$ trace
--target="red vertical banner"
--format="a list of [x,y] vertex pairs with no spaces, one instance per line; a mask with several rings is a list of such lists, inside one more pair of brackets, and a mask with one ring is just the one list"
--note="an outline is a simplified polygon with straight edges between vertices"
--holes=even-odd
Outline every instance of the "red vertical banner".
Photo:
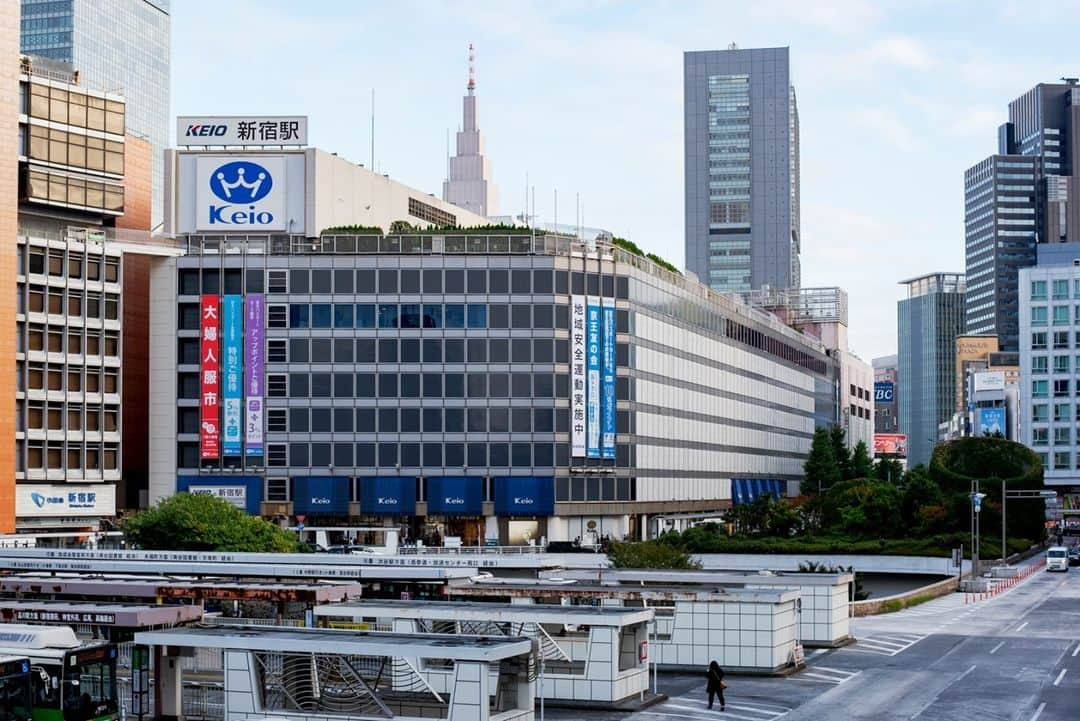
[[219,385],[220,363],[220,298],[216,295],[203,295],[201,299],[200,316],[200,455],[201,459],[216,459],[220,458]]

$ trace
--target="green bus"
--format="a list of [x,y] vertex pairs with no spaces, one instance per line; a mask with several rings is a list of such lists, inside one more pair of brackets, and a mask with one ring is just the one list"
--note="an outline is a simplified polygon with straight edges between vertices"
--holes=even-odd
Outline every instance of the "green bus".
[[29,659],[22,657],[13,657],[5,656],[0,658],[0,721],[30,721],[32,713],[31,694],[30,667]]
[[111,643],[79,641],[71,627],[1,624],[0,629],[0,656],[25,657],[29,663],[32,721],[112,721],[119,717],[119,709],[116,678],[117,648]]

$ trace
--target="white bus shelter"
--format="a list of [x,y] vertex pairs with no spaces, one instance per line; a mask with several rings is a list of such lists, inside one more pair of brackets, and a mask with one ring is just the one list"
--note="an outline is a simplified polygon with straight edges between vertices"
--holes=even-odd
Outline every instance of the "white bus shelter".
[[[406,633],[425,632],[535,638],[544,660],[544,676],[536,691],[547,701],[559,705],[610,707],[640,703],[648,693],[648,633],[655,614],[651,608],[621,608],[590,606],[566,606],[463,602],[426,602],[422,603],[370,600],[325,605],[313,610],[317,625],[355,627],[365,623]],[[429,666],[423,670],[429,682],[441,691],[453,681],[450,670]]]
[[542,572],[540,577],[570,579],[604,585],[681,587],[709,590],[724,588],[792,589],[798,591],[800,599],[799,626],[799,637],[802,644],[809,647],[836,647],[851,642],[849,618],[849,605],[854,578],[852,573],[748,572],[705,571],[676,571],[629,569],[569,570],[559,572]]
[[[178,658],[201,648],[222,649],[225,657],[225,698],[224,721],[265,721],[269,718],[312,721],[391,719],[406,721],[441,718],[450,721],[533,721],[533,643],[530,639],[364,632],[270,627],[243,629],[224,627],[189,627],[137,633],[135,643],[155,649],[154,717],[181,717],[183,678]],[[444,690],[434,688],[419,669],[428,665],[446,669],[450,678]]]
[[624,608],[653,608],[656,621],[651,652],[653,663],[665,670],[702,670],[714,659],[728,671],[755,674],[783,674],[796,669],[802,662],[797,619],[798,592],[788,589],[711,588],[645,587],[626,585],[603,585],[551,580],[522,583],[486,579],[448,587],[448,595],[462,599],[499,601],[523,604],[586,605],[595,604]]

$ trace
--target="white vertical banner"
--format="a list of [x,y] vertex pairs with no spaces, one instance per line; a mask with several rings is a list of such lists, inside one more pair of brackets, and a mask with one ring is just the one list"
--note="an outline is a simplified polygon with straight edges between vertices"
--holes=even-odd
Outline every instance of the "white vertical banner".
[[586,297],[582,295],[572,295],[571,300],[570,345],[570,403],[571,453],[572,457],[586,457],[586,397],[587,393],[586,380]]

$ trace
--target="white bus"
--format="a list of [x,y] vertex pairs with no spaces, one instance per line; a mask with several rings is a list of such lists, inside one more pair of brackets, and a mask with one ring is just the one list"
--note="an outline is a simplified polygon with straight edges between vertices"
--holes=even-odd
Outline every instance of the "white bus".
[[0,656],[15,656],[28,658],[32,696],[32,721],[112,721],[118,717],[118,702],[116,678],[117,649],[114,644],[98,642],[81,642],[70,627],[2,624],[0,628]]

